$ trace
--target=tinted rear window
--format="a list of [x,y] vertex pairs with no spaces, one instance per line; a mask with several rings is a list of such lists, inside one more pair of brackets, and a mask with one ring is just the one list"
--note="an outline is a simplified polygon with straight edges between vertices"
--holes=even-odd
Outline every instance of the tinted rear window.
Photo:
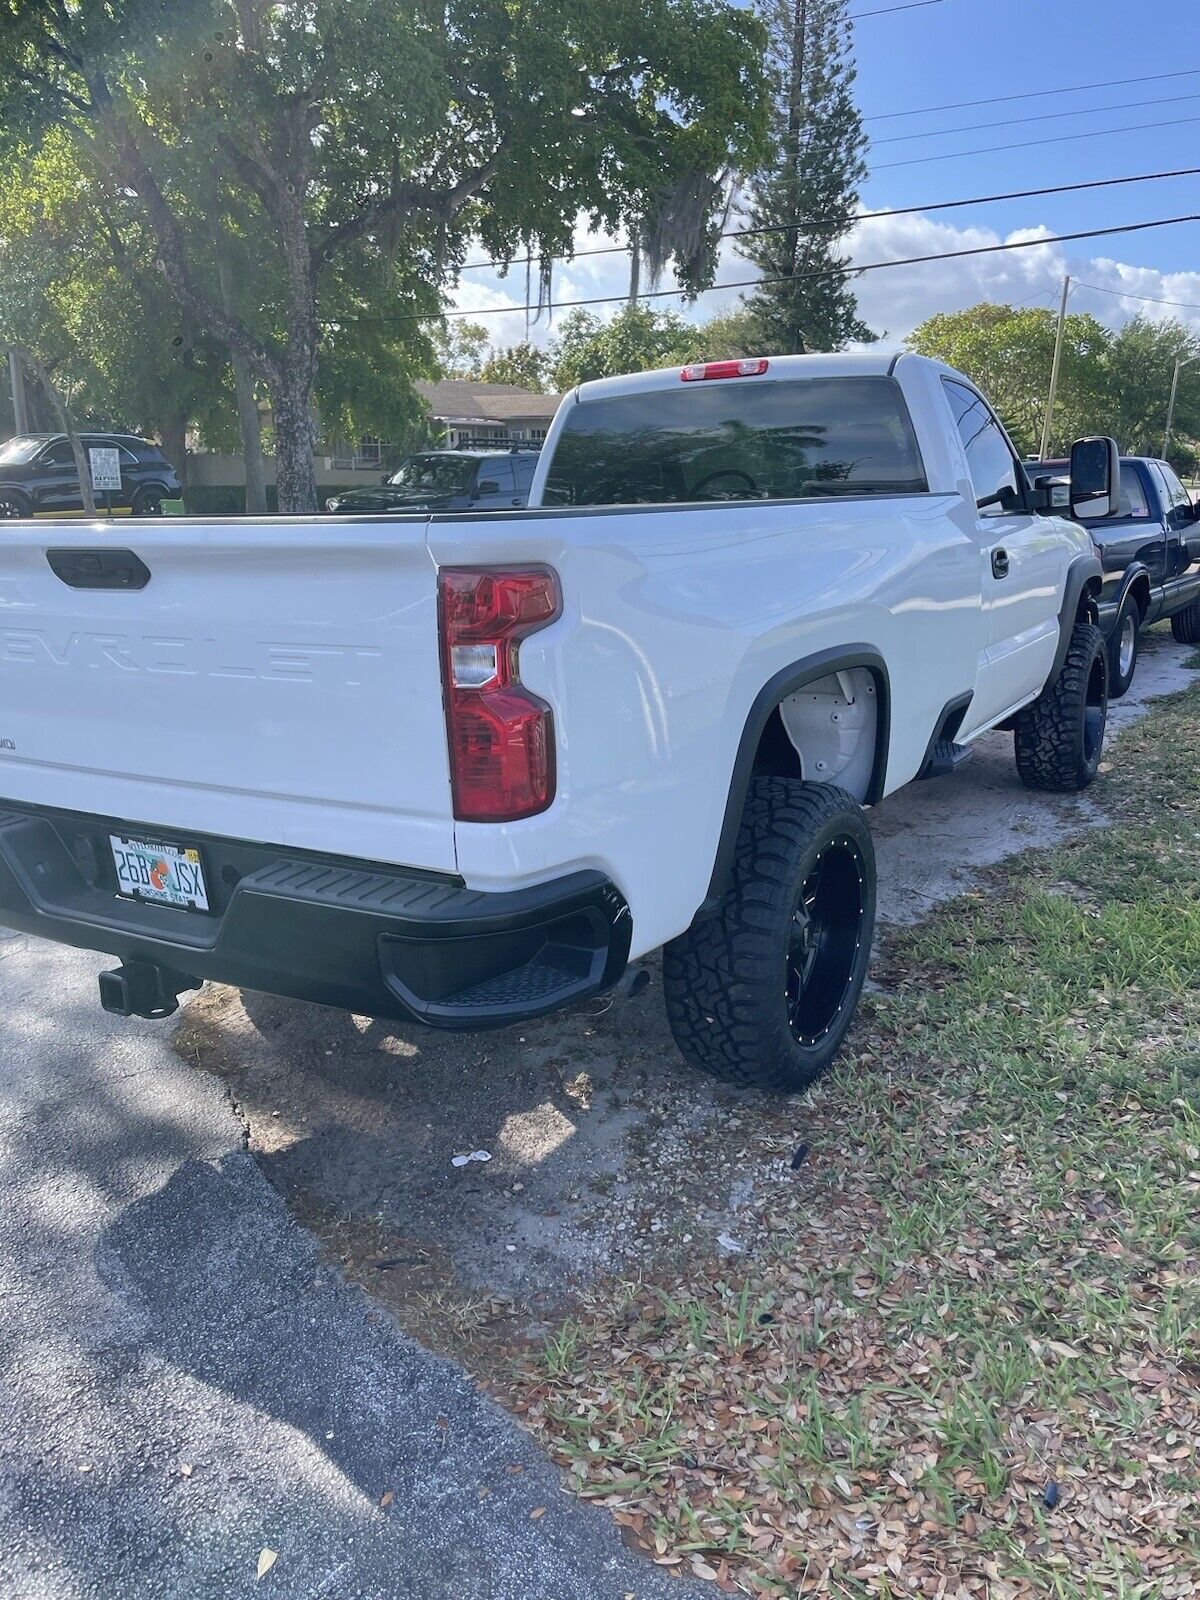
[[881,377],[752,382],[714,380],[584,402],[570,409],[551,462],[544,502],[582,506],[783,499],[871,494],[897,495],[925,492],[927,485],[917,443],[901,391],[893,379]]

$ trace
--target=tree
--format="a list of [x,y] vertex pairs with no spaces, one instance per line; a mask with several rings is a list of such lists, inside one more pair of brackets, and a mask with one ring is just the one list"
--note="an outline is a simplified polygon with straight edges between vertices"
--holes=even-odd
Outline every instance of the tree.
[[[936,315],[915,329],[906,342],[917,352],[943,361],[970,377],[991,399],[1019,451],[1033,457],[1038,451],[1048,394],[1056,335],[1056,316],[1046,308],[1017,308],[985,302],[960,312]],[[1052,453],[1061,454],[1075,437],[1105,431],[1102,422],[1108,413],[1107,389],[1113,336],[1089,314],[1071,314],[1066,321],[1051,440]]]
[[676,365],[686,360],[695,342],[695,332],[674,312],[657,312],[643,306],[626,306],[607,323],[584,310],[576,310],[567,315],[553,352],[552,381],[559,392],[594,379]]
[[769,334],[764,331],[755,312],[746,303],[740,303],[726,312],[717,314],[693,330],[692,347],[688,359],[701,360],[715,360],[767,355],[773,353]]
[[[31,144],[54,128],[67,128],[118,190],[133,197],[154,237],[156,268],[196,325],[239,356],[270,397],[275,427],[280,508],[298,513],[317,509],[310,402],[328,338],[391,315],[397,335],[437,312],[440,288],[473,237],[503,261],[523,246],[533,253],[561,253],[580,211],[610,228],[644,212],[685,173],[712,173],[749,158],[763,132],[760,31],[753,19],[725,0],[449,0],[432,10],[419,0],[23,0],[0,0],[0,137]],[[261,253],[262,288],[231,311],[220,294],[213,258],[226,219],[246,216]],[[366,259],[388,286],[383,310],[345,293],[347,258]],[[196,193],[215,206],[212,234],[188,227],[187,212]]]
[[[229,401],[226,351],[194,332],[184,311],[146,260],[153,258],[153,241],[124,196],[90,181],[69,138],[58,132],[46,138],[38,149],[0,162],[0,298],[11,341],[24,343],[45,367],[81,425],[103,428],[126,427],[161,437],[169,458],[184,475],[186,432],[197,425],[208,438],[225,444],[229,430],[223,424]],[[63,424],[43,411],[43,420],[57,427]],[[30,390],[35,400],[42,383]]]
[[[1050,445],[1052,455],[1063,456],[1075,438],[1097,434],[1114,436],[1125,453],[1157,455],[1161,450],[1174,361],[1200,355],[1200,337],[1176,321],[1134,317],[1114,334],[1086,312],[1067,316]],[[906,342],[917,352],[945,361],[971,378],[992,400],[1020,452],[1033,457],[1039,448],[1053,359],[1057,318],[1048,308],[1015,308],[985,302],[960,312],[935,316],[916,328]],[[1200,383],[1188,384],[1186,370],[1178,388],[1172,454],[1185,469],[1191,469],[1200,435]]]
[[868,341],[876,337],[859,318],[849,278],[835,271],[846,263],[836,245],[856,221],[860,185],[865,176],[867,143],[852,92],[856,71],[850,50],[845,0],[762,0],[777,90],[772,131],[772,160],[751,177],[745,211],[748,228],[770,230],[740,238],[736,249],[762,272],[763,283],[748,302],[769,352],[835,351],[854,341]]
[[535,392],[545,392],[550,363],[549,355],[526,341],[513,346],[496,350],[489,354],[482,366],[481,375],[485,382],[514,385]]
[[1112,341],[1109,356],[1103,427],[1091,430],[1110,433],[1127,453],[1158,456],[1162,448],[1171,385],[1176,359],[1197,363],[1181,371],[1173,420],[1171,454],[1175,465],[1190,473],[1196,467],[1200,433],[1200,336],[1175,319],[1156,321],[1140,315],[1128,321]]
[[449,319],[439,327],[433,336],[434,357],[437,370],[442,377],[453,379],[479,379],[488,347],[488,331],[482,324],[456,318]]

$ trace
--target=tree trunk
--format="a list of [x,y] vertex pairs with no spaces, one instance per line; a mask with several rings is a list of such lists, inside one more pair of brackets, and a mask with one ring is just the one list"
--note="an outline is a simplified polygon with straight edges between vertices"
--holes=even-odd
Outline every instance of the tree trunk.
[[[248,515],[263,515],[267,514],[266,472],[262,446],[261,418],[258,407],[254,378],[248,363],[239,351],[231,349],[230,356],[242,444],[245,481],[245,510]],[[236,302],[230,263],[226,249],[221,242],[217,252],[218,278],[224,309],[232,315],[236,313]]]
[[268,511],[266,468],[262,445],[262,426],[253,376],[243,358],[233,353],[231,358],[242,443],[246,487],[245,508],[248,515],[265,515]]
[[187,494],[187,452],[186,445],[188,417],[185,409],[181,407],[168,412],[166,420],[161,429],[164,455],[175,470],[181,484],[181,492]]
[[53,408],[62,430],[69,440],[78,479],[83,510],[86,515],[95,516],[96,508],[89,465],[72,421],[65,401],[41,361],[24,347],[15,347],[19,358],[28,373],[34,377]]
[[274,422],[278,508],[280,512],[295,515],[311,514],[319,511],[310,409],[311,385],[307,364],[285,359],[279,379],[269,387]]
[[[807,44],[807,0],[794,0],[793,8],[788,95],[788,146],[791,179],[789,195],[792,227],[788,234],[791,264],[789,276],[796,276],[800,271],[802,242],[798,225],[801,219],[803,186],[801,182],[801,150],[806,119],[805,90],[805,75]],[[806,342],[798,319],[793,318],[789,353],[806,353]],[[795,293],[793,289],[789,295],[790,307],[795,312]]]

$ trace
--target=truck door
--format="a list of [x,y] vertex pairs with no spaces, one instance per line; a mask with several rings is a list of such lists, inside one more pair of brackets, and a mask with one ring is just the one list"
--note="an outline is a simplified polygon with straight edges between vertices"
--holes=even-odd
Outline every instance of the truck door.
[[1100,619],[1105,625],[1115,605],[1125,573],[1135,561],[1146,567],[1153,590],[1160,590],[1167,576],[1167,541],[1164,521],[1156,515],[1160,502],[1165,506],[1161,484],[1156,482],[1145,463],[1122,461],[1120,472],[1119,516],[1106,519],[1081,519],[1100,554],[1104,572]]
[[51,441],[39,455],[34,464],[35,474],[30,481],[30,491],[33,498],[35,514],[56,514],[82,510],[82,500],[74,457],[69,440],[63,438]]
[[1065,576],[1066,548],[1053,520],[1037,516],[1026,508],[1023,475],[1009,439],[983,396],[963,382],[943,379],[948,401],[961,439],[976,500],[981,562],[984,634],[975,694],[959,737],[1003,715],[1039,691],[1052,667],[1059,635],[1058,602]]
[[1200,555],[1200,531],[1192,517],[1190,496],[1169,464],[1161,460],[1151,464],[1158,476],[1162,486],[1166,541],[1166,581],[1170,581],[1182,575]]

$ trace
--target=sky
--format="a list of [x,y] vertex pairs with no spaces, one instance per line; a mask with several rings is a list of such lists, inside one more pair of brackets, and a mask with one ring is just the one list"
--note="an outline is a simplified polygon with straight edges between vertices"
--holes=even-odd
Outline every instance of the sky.
[[[1200,213],[1200,176],[873,220],[868,213],[1001,192],[1200,166],[1200,4],[1192,0],[934,0],[879,15],[860,15],[854,26],[858,103],[871,141],[869,178],[861,193],[865,217],[843,246],[857,264]],[[861,316],[888,343],[897,344],[927,316],[989,300],[1057,308],[1064,273],[1079,281],[1069,305],[1115,327],[1139,311],[1156,317],[1177,316],[1200,332],[1200,225],[1200,221],[1128,235],[868,273],[856,280]],[[555,269],[554,301],[622,294],[628,283],[627,257],[578,258]],[[466,310],[524,304],[524,269],[515,269],[505,281],[489,270],[464,273],[455,304]],[[688,307],[676,298],[651,301],[698,321],[738,303],[738,291],[715,291]],[[497,344],[525,337],[525,316],[518,312],[483,318]],[[750,277],[754,272],[727,241],[717,284]],[[532,327],[533,342],[546,343],[565,312]],[[901,0],[851,0],[850,12],[869,13]],[[578,228],[576,249],[614,242]],[[1189,303],[1185,307],[1145,303],[1134,295]]]

